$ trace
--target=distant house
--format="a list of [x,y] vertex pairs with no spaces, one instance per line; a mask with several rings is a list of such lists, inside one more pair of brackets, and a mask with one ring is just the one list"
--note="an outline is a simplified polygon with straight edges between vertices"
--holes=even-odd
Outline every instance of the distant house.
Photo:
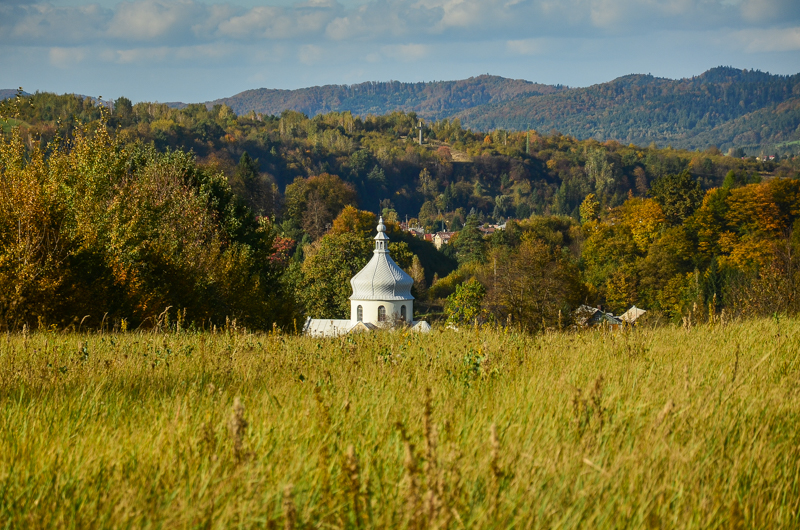
[[411,226],[413,227],[409,227],[407,231],[412,235],[417,238],[423,238],[425,235],[425,229],[421,227],[417,226]]
[[635,323],[637,319],[648,311],[638,308],[634,304],[629,310],[622,314],[619,318],[624,322],[631,325]]
[[581,305],[574,313],[576,324],[581,327],[593,327],[599,325],[606,325],[613,329],[617,329],[624,325],[633,325],[639,317],[641,317],[647,311],[633,306],[620,316],[614,316],[612,313],[603,311],[600,307],[593,307],[586,305]]
[[433,237],[433,242],[438,251],[443,245],[449,244],[451,239],[455,232],[449,232],[446,231],[442,232],[437,232]]
[[429,242],[433,243],[433,234],[425,233],[424,235],[423,233],[424,240]]

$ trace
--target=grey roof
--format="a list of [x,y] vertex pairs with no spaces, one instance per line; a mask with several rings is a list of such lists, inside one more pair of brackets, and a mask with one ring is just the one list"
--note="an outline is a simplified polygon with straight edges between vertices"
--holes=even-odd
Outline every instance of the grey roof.
[[314,319],[308,318],[305,323],[303,330],[305,334],[315,337],[328,337],[340,335],[348,333],[354,324],[351,320],[335,319]]
[[[354,322],[342,319],[313,319],[309,317],[306,321],[303,328],[303,333],[308,336],[320,338],[327,337],[335,337],[351,333],[364,332],[380,329],[380,327],[371,323],[358,321]],[[423,332],[429,332],[431,329],[430,325],[424,321],[411,322],[412,331]]]
[[385,226],[381,218],[378,225],[378,232],[375,237],[376,245],[373,256],[369,263],[350,280],[353,291],[350,300],[413,300],[410,290],[413,284],[413,279],[394,262],[389,253],[387,244],[389,239],[385,232]]

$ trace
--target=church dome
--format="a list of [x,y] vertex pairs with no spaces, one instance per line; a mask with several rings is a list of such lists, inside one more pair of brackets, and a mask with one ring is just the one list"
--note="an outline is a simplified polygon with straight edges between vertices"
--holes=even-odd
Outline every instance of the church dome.
[[385,227],[381,216],[377,229],[378,233],[375,237],[375,248],[373,256],[369,263],[350,280],[353,291],[350,300],[414,300],[410,291],[414,280],[393,261],[388,250],[388,237],[385,232]]

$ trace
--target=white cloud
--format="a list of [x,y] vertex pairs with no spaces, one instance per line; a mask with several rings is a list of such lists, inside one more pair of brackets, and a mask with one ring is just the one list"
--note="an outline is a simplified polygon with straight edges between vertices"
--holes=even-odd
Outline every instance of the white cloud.
[[524,55],[539,55],[545,53],[547,50],[547,43],[545,39],[539,38],[530,39],[508,40],[506,44],[509,51],[515,54]]
[[520,41],[544,37],[589,37],[610,34],[639,34],[645,36],[657,30],[677,29],[703,31],[713,28],[744,29],[763,26],[771,20],[782,25],[800,24],[800,0],[740,0],[740,4],[732,5],[729,0],[369,0],[355,7],[346,7],[332,0],[312,0],[287,6],[263,5],[247,9],[231,4],[206,4],[198,0],[130,0],[119,3],[111,10],[94,5],[55,7],[49,4],[10,5],[0,3],[0,43],[62,46],[114,41],[177,46],[233,40],[303,41],[307,44],[320,45],[325,42],[371,41],[379,45],[417,41],[489,40]]
[[751,23],[758,24],[766,22],[797,21],[800,16],[800,3],[796,0],[743,0],[741,4],[741,11],[742,17],[746,22]]
[[304,64],[309,65],[313,65],[321,61],[324,55],[324,49],[315,45],[302,45],[298,53],[298,59]]
[[54,47],[49,49],[49,58],[51,65],[61,69],[67,69],[75,66],[83,61],[87,54],[87,50],[83,48],[70,48]]
[[89,41],[97,37],[112,13],[93,5],[73,7],[57,7],[47,4],[24,6],[0,6],[0,42],[41,44],[61,46]]
[[742,44],[745,51],[750,52],[783,52],[800,50],[800,27],[792,27],[794,28],[771,29],[750,29],[737,32],[734,36],[734,41]]
[[252,9],[242,14],[223,21],[219,24],[218,32],[220,36],[238,39],[256,38],[273,39],[291,39],[316,34],[320,34],[334,15],[334,10],[326,6],[295,7],[294,9],[287,9],[278,7],[260,6]]
[[[800,51],[800,0],[339,0],[301,0],[290,5],[289,0],[265,0],[257,7],[236,6],[236,0],[125,0],[109,9],[96,4],[66,5],[72,3],[114,0],[0,0],[0,69],[13,87],[41,71],[58,80],[92,70],[117,69],[118,74],[96,74],[103,83],[115,83],[116,76],[132,72],[127,83],[187,85],[185,72],[194,68],[198,79],[224,87],[260,78],[268,86],[305,86],[319,82],[347,82],[374,79],[441,79],[487,72],[542,81],[541,64],[555,64],[550,82],[578,83],[605,64],[600,82],[614,74],[655,71],[666,61],[678,66],[661,74],[681,72],[691,75],[721,64],[791,73],[800,70],[800,54],[785,53]],[[21,61],[21,57],[37,57],[39,61]],[[758,52],[758,64],[751,63]]]
[[409,43],[411,44],[382,46],[381,51],[384,56],[404,62],[412,62],[417,61],[427,56],[429,52],[429,47],[422,44]]

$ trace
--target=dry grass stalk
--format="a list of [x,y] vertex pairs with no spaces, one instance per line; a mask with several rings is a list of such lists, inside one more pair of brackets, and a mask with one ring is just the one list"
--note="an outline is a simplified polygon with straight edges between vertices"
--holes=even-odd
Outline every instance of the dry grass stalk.
[[669,399],[663,408],[659,413],[656,418],[655,422],[653,426],[653,432],[657,431],[665,421],[674,409],[675,405],[673,400]]
[[295,503],[293,497],[293,484],[287,484],[284,489],[283,494],[283,504],[282,502],[284,518],[284,530],[293,530],[296,526],[297,513]]
[[343,468],[344,485],[349,497],[352,506],[354,523],[356,528],[362,527],[365,523],[364,519],[365,515],[362,497],[360,470],[359,465],[354,446],[349,444],[346,451]]
[[432,391],[428,386],[425,390],[425,399],[423,411],[423,432],[425,444],[425,461],[423,467],[423,473],[426,486],[426,491],[423,497],[423,505],[426,527],[436,527],[439,521],[443,502],[444,491],[443,477],[438,462],[438,431],[433,419]]
[[401,484],[405,500],[405,511],[406,527],[412,529],[423,528],[424,515],[422,511],[422,505],[419,490],[418,463],[414,444],[412,444],[405,427],[402,422],[397,422],[396,427],[400,434],[404,447],[404,458],[403,462],[404,474]]
[[244,449],[244,439],[248,423],[244,417],[244,407],[239,397],[235,397],[234,403],[231,416],[229,422],[229,429],[233,444],[233,451],[235,460],[239,462],[245,459],[247,455]]
[[496,424],[492,423],[490,430],[490,459],[489,466],[490,470],[489,491],[489,498],[490,502],[489,511],[491,518],[496,519],[500,494],[500,485],[504,474],[500,464],[500,445],[497,433]]

